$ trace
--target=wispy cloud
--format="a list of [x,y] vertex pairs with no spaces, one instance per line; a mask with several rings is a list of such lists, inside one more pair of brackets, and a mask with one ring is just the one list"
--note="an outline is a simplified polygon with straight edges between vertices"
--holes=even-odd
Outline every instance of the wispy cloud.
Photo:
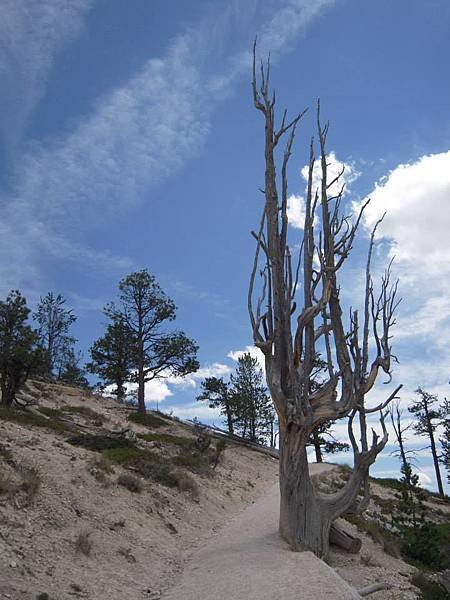
[[[23,157],[12,178],[14,184],[3,202],[4,209],[1,215],[3,286],[23,286],[30,276],[35,282],[39,276],[38,262],[43,252],[53,257],[62,257],[91,265],[96,263],[82,236],[101,213],[102,221],[119,214],[146,196],[150,188],[173,174],[190,158],[198,153],[210,129],[210,115],[240,75],[249,68],[248,53],[239,52],[222,67],[225,77],[221,90],[212,84],[220,60],[211,68],[211,55],[217,59],[221,56],[221,43],[242,8],[241,3],[231,3],[227,12],[226,25],[219,31],[211,26],[217,19],[209,14],[198,23],[175,38],[161,58],[151,58],[125,83],[98,99],[92,113],[82,118],[72,132],[33,150]],[[272,6],[268,17],[261,27],[261,51],[267,46],[278,53],[290,46],[299,32],[333,0],[289,0]],[[72,31],[80,27],[81,16],[89,7],[89,0],[67,3],[48,0],[49,23],[67,5],[64,22],[72,15],[74,23]],[[34,82],[42,81],[43,73],[51,61],[52,49],[70,36],[67,30],[64,35],[56,36],[50,48],[36,61]],[[36,100],[40,88],[37,82],[31,96]],[[24,11],[27,20],[34,13]],[[229,69],[230,64],[236,65],[232,73]]]
[[2,41],[0,57],[0,74],[2,82],[2,98],[0,102],[0,127],[9,151],[14,149],[22,137],[28,117],[44,92],[48,73],[58,51],[77,36],[82,29],[84,18],[95,0],[20,0],[3,0],[2,5],[2,17],[0,21],[0,37]]

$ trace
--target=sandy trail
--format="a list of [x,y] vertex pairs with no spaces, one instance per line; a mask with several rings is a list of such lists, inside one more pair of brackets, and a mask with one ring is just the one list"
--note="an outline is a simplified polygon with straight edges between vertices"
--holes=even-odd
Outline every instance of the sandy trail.
[[[277,527],[279,504],[279,491],[277,483],[265,494],[233,519],[230,523],[213,534],[206,544],[191,554],[179,581],[162,596],[163,600],[265,600],[276,598],[283,600],[313,600],[332,599],[347,600],[361,598],[336,572],[310,552],[297,553],[290,551],[287,545],[278,536]],[[332,468],[332,465],[310,465],[311,474]]]

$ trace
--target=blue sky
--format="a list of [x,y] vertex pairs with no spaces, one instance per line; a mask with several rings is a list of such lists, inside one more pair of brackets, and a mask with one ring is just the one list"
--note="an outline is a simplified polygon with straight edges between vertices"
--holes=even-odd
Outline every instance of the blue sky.
[[[63,294],[78,316],[75,332],[85,356],[92,341],[103,332],[102,306],[115,297],[118,281],[130,271],[148,267],[179,307],[178,325],[200,343],[201,373],[182,384],[178,382],[149,387],[148,397],[182,416],[208,418],[194,403],[200,376],[226,373],[234,367],[236,354],[252,344],[246,308],[246,291],[254,246],[249,233],[259,220],[263,176],[262,121],[252,105],[250,85],[250,49],[256,33],[260,55],[271,52],[279,106],[294,112],[322,99],[323,113],[332,122],[328,145],[336,163],[347,163],[348,203],[373,197],[352,262],[341,281],[349,304],[359,303],[363,274],[361,270],[369,226],[382,210],[389,209],[377,247],[375,274],[380,274],[388,256],[395,253],[403,300],[393,343],[400,362],[394,381],[403,383],[402,402],[406,404],[419,384],[443,396],[448,390],[450,359],[450,207],[450,135],[448,61],[450,53],[450,4],[445,0],[407,0],[368,2],[353,0],[226,0],[186,2],[181,0],[42,0],[5,0],[2,10],[0,64],[3,84],[0,99],[0,294],[17,287],[24,291],[31,306],[50,289]],[[304,184],[300,171],[305,163],[307,141],[313,130],[312,112],[301,124],[290,174],[292,244],[300,240],[299,222]],[[377,472],[396,471],[395,461],[383,458]],[[425,456],[421,464],[424,482],[432,476]],[[381,384],[372,396],[374,401],[387,392]]]

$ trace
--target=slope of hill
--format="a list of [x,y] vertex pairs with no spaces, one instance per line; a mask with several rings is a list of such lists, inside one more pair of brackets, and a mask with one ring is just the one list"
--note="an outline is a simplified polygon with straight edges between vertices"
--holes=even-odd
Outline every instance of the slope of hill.
[[[277,462],[274,458],[229,443],[214,470],[215,444],[202,452],[195,448],[196,436],[182,425],[158,415],[150,415],[147,426],[129,421],[130,409],[102,397],[83,393],[74,388],[36,383],[29,385],[28,392],[37,398],[42,411],[49,419],[34,415],[17,415],[3,409],[0,414],[0,597],[18,600],[91,598],[97,600],[132,598],[158,598],[180,568],[183,553],[201,542],[216,528],[254,499],[276,480]],[[101,452],[82,447],[103,448]],[[126,435],[110,433],[127,430]]]
[[[159,413],[149,413],[144,421],[131,409],[112,400],[65,386],[31,382],[26,392],[37,400],[39,410],[28,413],[0,409],[0,597],[12,600],[66,600],[85,597],[93,600],[158,599],[177,579],[187,557],[209,539],[243,509],[272,488],[277,479],[278,461],[272,457],[229,441],[224,451],[220,440],[211,440],[200,431]],[[397,540],[389,535],[389,521],[396,507],[398,482],[373,480],[371,505],[363,516],[355,517],[340,524],[362,539],[362,550],[357,554],[347,554],[335,548],[331,549],[329,563],[355,590],[377,582],[386,582],[390,587],[370,595],[375,600],[410,600],[421,597],[413,583],[417,569],[403,560]],[[341,488],[347,474],[345,469],[337,466],[316,478],[318,490],[331,491]],[[429,518],[444,528],[448,522],[450,505],[428,494],[425,502]]]

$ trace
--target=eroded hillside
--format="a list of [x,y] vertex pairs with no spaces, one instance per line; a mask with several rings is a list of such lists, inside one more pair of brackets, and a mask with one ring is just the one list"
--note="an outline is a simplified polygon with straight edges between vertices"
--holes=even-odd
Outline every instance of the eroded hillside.
[[229,443],[213,468],[217,458],[217,442],[213,441],[209,448],[198,447],[195,433],[176,421],[151,413],[145,425],[129,421],[130,409],[107,399],[64,386],[32,383],[28,390],[38,401],[41,414],[19,414],[0,409],[0,592],[3,597],[17,600],[90,598],[95,599],[158,598],[180,568],[183,553],[201,542],[212,531],[253,500],[276,479],[278,464],[273,458]]

